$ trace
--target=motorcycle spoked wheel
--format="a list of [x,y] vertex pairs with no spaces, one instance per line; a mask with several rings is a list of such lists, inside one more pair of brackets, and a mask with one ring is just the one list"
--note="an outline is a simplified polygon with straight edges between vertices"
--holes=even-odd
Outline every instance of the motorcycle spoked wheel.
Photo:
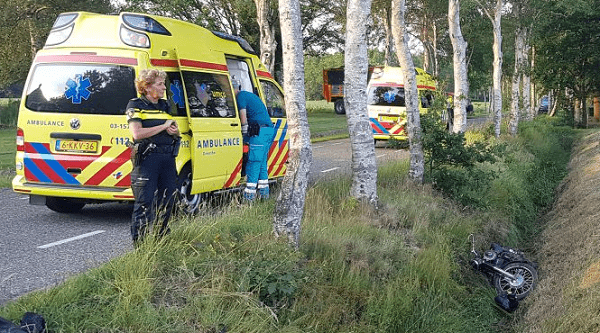
[[498,293],[499,294],[506,293],[515,295],[516,299],[520,300],[526,297],[533,290],[537,283],[538,277],[536,269],[530,265],[525,263],[511,263],[506,266],[503,269],[517,278],[514,282],[508,278],[498,275],[494,276],[494,285]]

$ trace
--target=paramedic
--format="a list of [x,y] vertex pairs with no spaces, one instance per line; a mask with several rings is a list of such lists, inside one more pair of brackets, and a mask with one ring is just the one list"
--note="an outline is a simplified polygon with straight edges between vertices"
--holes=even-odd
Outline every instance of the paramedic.
[[240,116],[244,141],[249,143],[248,161],[246,167],[246,187],[244,191],[244,198],[249,201],[253,201],[256,197],[257,191],[261,198],[268,199],[269,195],[268,173],[267,162],[269,149],[273,140],[274,134],[273,124],[268,113],[266,106],[258,96],[250,92],[241,90],[241,85],[239,81],[233,80],[237,104],[240,112]]
[[178,153],[180,134],[177,124],[169,114],[170,106],[167,101],[163,99],[166,89],[165,83],[166,75],[165,71],[151,70],[142,70],[135,82],[136,88],[141,97],[129,100],[126,110],[128,125],[134,141],[132,149],[132,159],[134,166],[131,176],[131,186],[135,199],[132,216],[131,234],[135,247],[148,232],[148,228],[156,221],[160,223],[158,233],[159,238],[169,232],[168,223],[174,204],[177,179],[175,157]]

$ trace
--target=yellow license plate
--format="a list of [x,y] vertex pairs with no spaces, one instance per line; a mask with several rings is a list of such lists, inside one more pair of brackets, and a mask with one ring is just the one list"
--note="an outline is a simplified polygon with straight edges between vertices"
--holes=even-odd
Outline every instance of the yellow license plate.
[[382,122],[396,122],[398,121],[398,117],[396,116],[379,116],[379,121]]
[[91,141],[69,140],[57,140],[55,145],[56,151],[63,152],[67,152],[90,153],[96,153],[98,150],[98,141]]

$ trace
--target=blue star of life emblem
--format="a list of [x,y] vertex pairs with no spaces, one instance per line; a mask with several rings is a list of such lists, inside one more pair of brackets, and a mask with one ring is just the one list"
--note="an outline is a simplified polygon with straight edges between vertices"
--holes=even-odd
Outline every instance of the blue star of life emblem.
[[82,79],[82,75],[78,74],[75,76],[75,80],[69,79],[66,84],[65,96],[67,99],[71,99],[73,104],[80,104],[82,99],[87,100],[91,93],[88,89],[91,85],[89,78]]
[[389,103],[392,103],[395,99],[396,93],[392,91],[386,91],[383,96],[385,101]]
[[185,106],[184,105],[184,98],[181,83],[179,80],[174,80],[170,85],[170,89],[172,93],[173,102],[177,105],[181,107]]

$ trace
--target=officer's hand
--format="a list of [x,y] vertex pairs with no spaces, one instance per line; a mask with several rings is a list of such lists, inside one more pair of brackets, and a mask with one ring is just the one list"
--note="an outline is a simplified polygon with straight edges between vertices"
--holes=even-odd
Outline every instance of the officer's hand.
[[179,131],[178,126],[176,122],[172,120],[168,120],[167,122],[170,122],[166,130],[168,134],[173,135],[179,135]]

